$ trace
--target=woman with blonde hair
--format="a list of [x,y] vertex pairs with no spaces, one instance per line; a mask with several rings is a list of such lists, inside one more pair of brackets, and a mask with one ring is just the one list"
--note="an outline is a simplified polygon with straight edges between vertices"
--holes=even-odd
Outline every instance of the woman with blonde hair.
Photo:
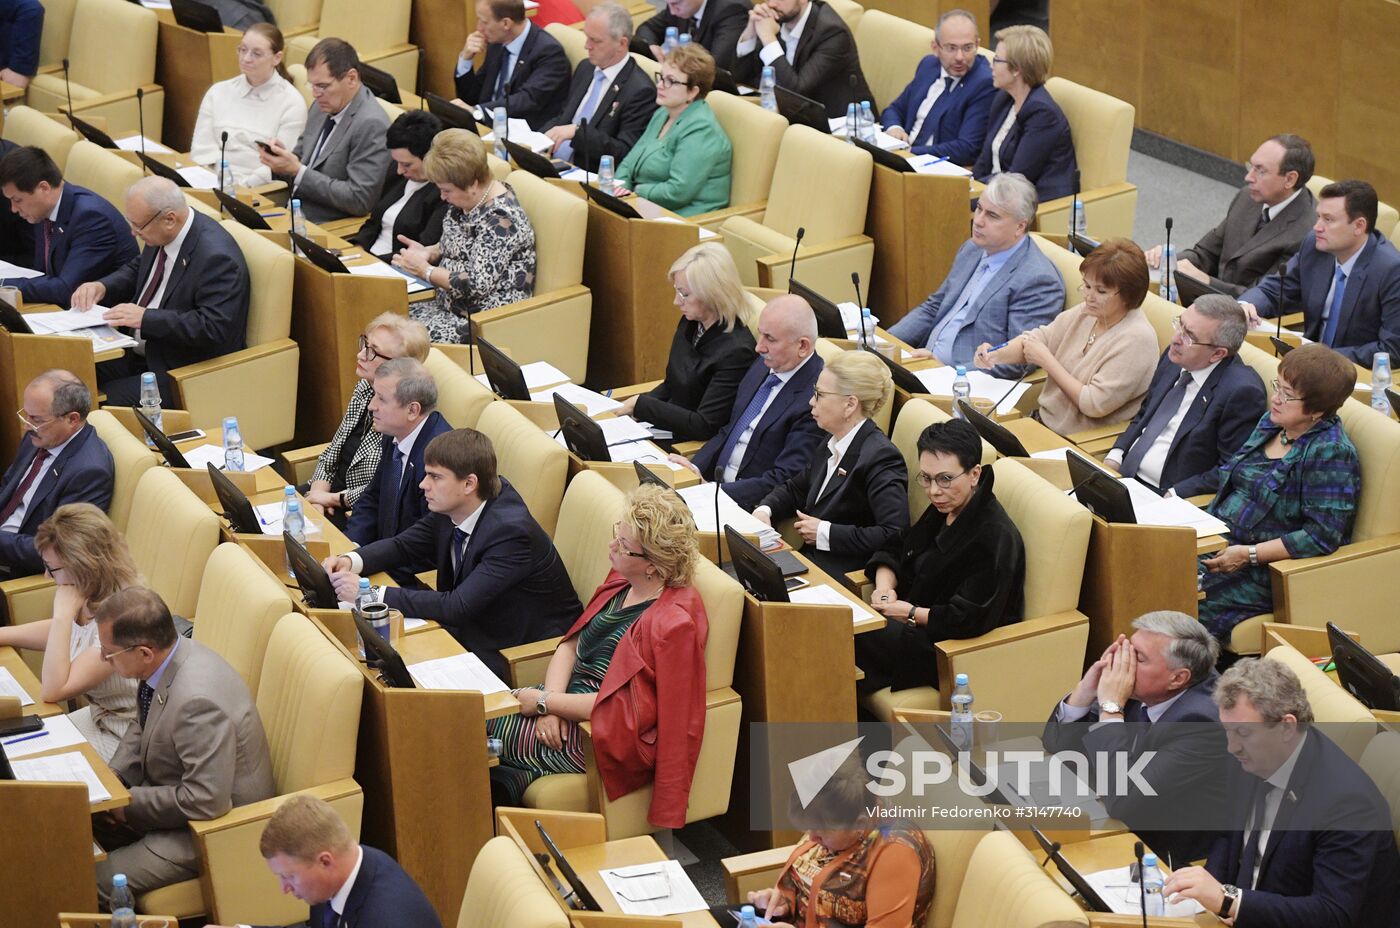
[[35,541],[48,575],[56,584],[53,618],[0,629],[0,644],[44,652],[40,697],[46,702],[60,702],[84,695],[89,705],[68,715],[71,720],[104,760],[110,760],[129,725],[136,719],[136,680],[119,677],[100,651],[93,615],[103,600],[115,592],[143,583],[121,534],[101,510],[87,502],[62,505],[38,529]]
[[867,351],[846,351],[826,363],[817,380],[810,403],[815,422],[829,435],[825,454],[813,453],[812,467],[770,490],[753,513],[765,524],[795,516],[794,528],[803,540],[801,551],[829,574],[840,575],[864,566],[874,552],[899,536],[908,525],[907,470],[903,457],[872,419],[893,393],[890,374],[882,361]]
[[706,667],[703,654],[709,626],[702,599],[692,584],[699,560],[694,523],[684,502],[671,491],[644,484],[630,494],[621,520],[614,525],[609,574],[556,650],[547,669],[543,686],[516,690],[520,713],[491,721],[490,733],[502,739],[501,765],[491,770],[496,800],[518,806],[529,782],[549,773],[581,773],[585,768],[578,723],[590,720],[595,756],[606,792],[614,800],[654,780],[655,788],[647,820],[659,829],[683,827],[690,787],[704,731]]
[[727,248],[711,241],[690,248],[673,263],[668,274],[681,315],[671,345],[665,377],[653,390],[627,399],[618,414],[630,415],[673,433],[673,441],[706,441],[727,422],[741,381],[755,358],[755,340],[749,328],[752,312],[736,266]]

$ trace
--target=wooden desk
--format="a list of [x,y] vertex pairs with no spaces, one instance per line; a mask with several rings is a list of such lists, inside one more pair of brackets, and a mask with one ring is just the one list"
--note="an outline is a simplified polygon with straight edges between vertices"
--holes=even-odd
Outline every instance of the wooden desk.
[[903,173],[875,164],[865,231],[876,243],[868,301],[873,312],[888,328],[935,291],[950,269],[958,249],[968,239],[970,227],[967,178]]
[[208,89],[214,83],[235,77],[240,73],[237,57],[237,48],[242,34],[227,27],[220,33],[205,33],[185,28],[173,22],[161,21],[159,25],[156,80],[165,90],[165,106],[161,142],[180,151],[188,151],[199,108]]
[[85,785],[0,780],[0,820],[6,824],[0,831],[0,905],[5,925],[22,926],[52,925],[59,911],[96,911],[97,903],[91,813]]
[[[1124,867],[1133,862],[1135,857],[1133,844],[1139,839],[1131,831],[1064,845],[1061,850],[1063,857],[1081,873],[1090,873],[1115,867]],[[1191,918],[1153,916],[1149,920],[1149,926],[1215,926],[1224,924],[1211,913],[1203,912]],[[1047,860],[1042,866],[1063,889],[1072,894],[1074,890],[1058,871],[1054,864]],[[1115,916],[1125,921],[1091,921],[1091,924],[1141,925],[1141,916],[1129,916]],[[1166,869],[1164,861],[1161,868]]]
[[[104,812],[130,805],[131,797],[129,790],[118,778],[108,765],[97,753],[94,747],[86,741],[76,745],[71,745],[33,753],[15,761],[75,752],[80,753],[92,767],[102,785],[110,793],[111,799],[89,804],[89,808],[92,813]],[[22,781],[26,782],[42,782],[40,781]]]
[[40,697],[41,687],[40,682],[16,648],[4,646],[0,648],[0,668],[7,670],[13,675],[21,688],[35,700],[34,704],[21,707],[21,714],[45,717],[63,714],[65,710],[60,704],[42,701]]
[[[23,99],[27,93],[26,89],[1,81],[0,82],[0,102],[7,106],[13,101]],[[0,119],[0,126],[4,122]]]

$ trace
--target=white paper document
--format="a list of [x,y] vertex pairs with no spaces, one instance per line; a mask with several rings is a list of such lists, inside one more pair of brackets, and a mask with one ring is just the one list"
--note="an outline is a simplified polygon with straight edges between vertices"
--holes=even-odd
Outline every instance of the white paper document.
[[0,280],[26,279],[44,276],[42,271],[24,267],[0,260]]
[[1046,460],[1058,460],[1063,461],[1067,459],[1067,453],[1070,449],[1069,446],[1059,448],[1034,452],[1030,453],[1031,458]]
[[507,692],[509,688],[474,654],[466,652],[449,657],[440,658],[409,665],[408,669],[416,684],[421,688],[437,690],[472,690],[485,694]]
[[1120,478],[1127,487],[1138,525],[1172,526],[1193,528],[1199,537],[1228,533],[1229,528],[1224,522],[1184,499],[1176,497],[1162,497],[1134,478]]
[[[526,120],[509,116],[507,126],[507,139],[513,143],[521,145],[537,153],[547,155],[554,149],[554,142],[545,134],[532,130]],[[488,132],[482,137],[483,141],[489,145],[494,143],[494,132]]]
[[217,174],[201,166],[192,166],[177,169],[177,173],[189,183],[192,188],[209,189],[215,189],[219,187],[219,178]]
[[[666,222],[680,224],[689,224],[687,220],[669,215],[661,215],[654,217],[654,221]],[[718,238],[719,234],[703,227],[697,226],[700,240],[702,241],[714,238]]]
[[17,780],[51,782],[78,782],[87,785],[90,803],[94,804],[112,799],[111,794],[102,784],[92,766],[84,755],[75,751],[51,756],[37,757],[14,761],[11,765]]
[[[1141,914],[1141,892],[1138,884],[1130,880],[1131,865],[1083,874],[1086,882],[1095,890],[1115,914],[1136,915]],[[1182,897],[1179,902],[1173,903],[1168,899],[1165,903],[1164,915],[1168,917],[1191,917],[1205,910],[1196,901]]]
[[[570,382],[570,377],[548,362],[539,361],[521,365],[522,373],[524,377],[527,389],[534,391],[557,384]],[[487,377],[484,373],[477,375],[476,379],[489,389],[490,385]]]
[[622,404],[604,395],[572,383],[562,383],[531,394],[531,399],[536,402],[553,403],[553,395],[558,394],[566,401],[583,409],[588,416],[592,417],[620,409]]
[[598,871],[624,914],[658,917],[707,910],[707,904],[677,860],[655,862]]
[[70,309],[54,312],[26,314],[26,320],[36,333],[63,334],[82,329],[108,325],[103,317],[109,308],[96,305],[87,310]]
[[683,466],[670,461],[665,451],[650,440],[637,440],[620,442],[609,446],[609,456],[614,463],[626,463],[637,461],[647,464],[662,465],[674,471],[681,471]]
[[85,739],[81,733],[66,715],[56,715],[43,720],[44,728],[40,731],[11,736],[0,740],[0,745],[9,759],[13,760],[41,752],[84,743]]
[[915,171],[920,174],[950,176],[971,177],[973,173],[968,169],[949,161],[945,158],[926,154],[911,156],[909,160]]
[[0,668],[0,696],[18,698],[21,706],[35,705],[35,701],[21,685],[9,670],[5,668]]
[[433,289],[427,282],[408,274],[385,262],[377,260],[371,263],[351,265],[346,266],[351,275],[400,279],[407,283],[407,292],[411,294]]
[[[213,463],[218,469],[224,470],[225,454],[222,445],[206,444],[181,452],[192,469],[204,470],[209,463]],[[253,472],[276,462],[272,459],[256,454],[244,448],[244,472]],[[280,513],[280,502],[277,505]]]
[[[1030,384],[997,378],[979,370],[967,370],[967,376],[972,396],[1001,401],[996,411],[1003,414],[1011,412],[1025,392],[1030,389]],[[942,366],[914,372],[932,395],[951,396],[953,391],[953,383],[956,378],[956,367]]]
[[[157,142],[139,135],[135,135],[114,140],[119,149],[135,152],[143,151],[147,154],[171,154],[173,150]],[[169,8],[168,2],[164,8]]]
[[[877,126],[876,133],[876,146],[887,151],[894,151],[909,148],[909,143],[889,135]],[[845,116],[829,118],[830,135],[843,139],[846,139],[846,120]]]
[[780,546],[782,541],[780,533],[754,517],[751,512],[742,508],[715,483],[709,482],[676,490],[690,509],[698,532],[712,534],[717,531],[715,509],[716,492],[719,498],[719,524],[730,526],[745,536],[758,536],[761,549],[768,550]]
[[420,618],[405,618],[403,621],[403,629],[405,633],[416,631],[423,628],[428,624],[428,620]]
[[[610,447],[637,442],[650,442],[652,436],[650,431],[644,423],[640,423],[626,416],[593,420],[601,428],[606,442]],[[554,432],[556,442],[567,449],[568,445],[562,430]]]
[[[258,517],[262,534],[280,537],[283,531],[282,502],[274,502],[253,506]],[[309,536],[321,534],[321,528],[311,518],[305,518],[305,533]]]
[[853,622],[878,618],[876,614],[850,598],[846,597],[838,590],[827,584],[821,584],[810,586],[789,592],[789,598],[791,602],[800,604],[833,605],[846,606],[852,610]]

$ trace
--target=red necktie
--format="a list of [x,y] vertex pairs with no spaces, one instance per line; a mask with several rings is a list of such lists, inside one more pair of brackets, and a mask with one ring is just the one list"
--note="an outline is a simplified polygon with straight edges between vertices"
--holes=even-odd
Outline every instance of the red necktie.
[[163,280],[166,260],[166,251],[162,246],[158,251],[153,271],[146,288],[138,302],[141,307],[147,307],[159,288]]
[[7,521],[19,506],[30,487],[34,481],[49,453],[48,449],[39,449],[36,454],[26,475],[0,512],[0,525]]

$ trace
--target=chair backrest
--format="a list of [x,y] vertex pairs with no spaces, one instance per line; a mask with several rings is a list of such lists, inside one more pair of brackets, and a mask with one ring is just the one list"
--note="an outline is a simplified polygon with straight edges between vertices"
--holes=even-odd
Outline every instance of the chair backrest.
[[1353,541],[1363,541],[1400,532],[1400,423],[1354,399],[1348,399],[1338,412],[1346,433],[1357,449],[1362,476]]
[[109,449],[114,461],[114,484],[112,501],[108,510],[108,517],[122,533],[127,531],[137,486],[146,471],[156,466],[156,460],[151,451],[110,413],[100,409],[90,412],[88,421]]
[[1393,731],[1382,731],[1369,742],[1359,762],[1364,772],[1371,778],[1388,802],[1391,812],[1392,829],[1400,841],[1400,733]]
[[315,24],[321,17],[322,0],[265,0],[267,6],[273,13],[279,26],[285,33],[298,27]]
[[792,125],[784,132],[762,225],[786,235],[792,235],[799,226],[805,227],[808,241],[813,245],[864,233],[874,161],[867,152],[806,126]]
[[587,58],[585,43],[586,39],[581,29],[573,28],[562,23],[552,22],[545,26],[545,31],[561,43],[565,52],[571,71]]
[[70,149],[64,171],[65,179],[95,192],[114,205],[119,212],[124,210],[127,189],[142,177],[142,170],[131,162],[84,139],[74,143]]
[[490,438],[495,450],[498,474],[508,479],[524,500],[530,512],[547,534],[553,535],[557,525],[568,472],[568,452],[520,412],[505,402],[495,402],[487,405],[480,413],[476,428]]
[[62,59],[67,57],[76,7],[76,0],[43,0],[44,13],[39,62],[40,66],[61,65]]
[[1046,83],[1046,89],[1063,111],[1070,125],[1076,157],[1081,177],[1081,188],[1086,190],[1126,181],[1129,149],[1133,128],[1135,108],[1127,102],[1060,77],[1050,77]]
[[[926,492],[914,477],[919,471],[919,456],[917,445],[919,437],[930,424],[950,421],[950,416],[932,402],[919,398],[912,398],[900,408],[891,433],[891,441],[900,451],[910,476],[908,490],[909,507],[911,523],[918,520],[930,504]],[[990,445],[983,441],[983,465],[991,465],[999,456]]]
[[[892,415],[892,403],[894,392],[893,383],[890,383],[884,394],[883,404],[872,418],[879,429],[887,435],[889,434]],[[819,338],[816,343],[815,350],[825,363],[829,363],[842,353],[847,350],[839,345],[825,338]]]
[[[1378,210],[1375,228],[1384,237],[1390,238],[1392,242],[1400,240],[1400,211],[1388,203],[1381,200],[1378,204]],[[1332,178],[1314,174],[1305,185],[1316,198],[1320,195],[1322,189],[1333,182]]]
[[216,547],[206,564],[194,614],[189,617],[193,623],[195,639],[220,654],[242,677],[255,699],[258,693],[268,641],[279,619],[292,610],[292,602],[284,586],[246,549],[232,541]]
[[733,147],[730,203],[740,205],[762,202],[769,197],[780,146],[789,123],[779,114],[757,107],[737,96],[720,91],[713,91],[705,98]]
[[22,105],[13,107],[5,114],[3,128],[0,137],[19,145],[32,145],[43,149],[55,162],[61,170],[65,169],[70,150],[80,138],[78,134],[57,121],[35,109]]
[[863,6],[853,0],[826,0],[828,6],[840,15],[848,28],[854,34],[857,30],[865,10]]
[[410,0],[376,0],[372,4],[360,0],[323,0],[317,32],[320,37],[339,37],[354,46],[362,58],[375,52],[408,43],[411,4]]
[[353,777],[364,679],[357,666],[303,615],[290,612],[278,621],[267,644],[256,703],[267,738],[277,794],[283,794]]
[[511,837],[497,836],[487,841],[478,852],[469,875],[457,922],[457,928],[475,928],[479,925],[509,925],[513,928],[569,928],[570,922],[554,896],[543,884],[526,857]]
[[1159,351],[1165,351],[1169,345],[1174,334],[1173,319],[1182,312],[1182,307],[1163,298],[1149,291],[1146,295],[1141,310],[1154,329]]
[[425,366],[433,377],[438,389],[438,402],[437,409],[454,428],[476,428],[482,412],[495,398],[489,389],[481,385],[457,364],[436,348],[430,348]]
[[289,250],[279,246],[234,220],[228,219],[221,224],[235,239],[247,263],[250,279],[250,299],[246,333],[247,345],[251,347],[286,338],[290,335],[295,259]]
[[103,93],[133,90],[154,82],[158,31],[158,19],[152,10],[121,0],[77,0],[70,37],[67,56],[70,60],[70,77],[72,82]]
[[504,160],[497,157],[492,153],[488,151],[487,158],[488,168],[492,175],[493,179],[503,183],[507,181],[510,175],[514,170],[509,161]]
[[607,575],[609,568],[607,547],[612,537],[612,526],[622,518],[625,506],[625,494],[596,472],[585,471],[576,475],[569,485],[560,508],[557,529],[554,534],[555,544],[580,600],[586,603]]
[[219,210],[211,206],[188,191],[185,194],[185,200],[188,206],[196,212],[204,215],[217,222],[223,221],[224,219]]
[[287,69],[293,85],[301,94],[308,106],[312,103],[313,97],[307,76],[307,72],[303,63],[287,64]]
[[1030,233],[1033,242],[1051,262],[1059,273],[1064,284],[1065,293],[1064,310],[1081,302],[1079,288],[1083,281],[1080,266],[1083,258],[1075,253],[1043,237],[1037,233]]
[[1325,727],[1325,732],[1353,761],[1359,761],[1377,730],[1377,720],[1364,706],[1324,673],[1307,657],[1292,647],[1282,646],[1271,649],[1264,658],[1276,661],[1292,669],[1303,685],[1316,722]]
[[708,623],[708,635],[705,651],[707,691],[732,686],[737,646],[745,602],[743,587],[707,559],[702,558],[698,563],[693,583],[704,604]]
[[995,462],[995,495],[1021,534],[1026,556],[1025,617],[1029,619],[1076,609],[1083,577],[1092,521],[1088,510],[1041,477],[1014,459],[1008,458]]
[[1061,928],[1089,925],[1088,917],[1075,901],[1040,867],[1027,849],[1010,832],[999,831],[985,834],[973,852],[958,894],[958,902],[952,921],[953,928]]
[[934,29],[908,21],[878,9],[869,9],[860,16],[855,35],[862,70],[873,95],[877,112],[888,106],[903,90],[912,78],[919,63],[930,52],[935,33]]
[[527,172],[514,170],[508,179],[529,218],[534,231],[537,256],[535,294],[541,294],[581,284],[588,214],[586,201]]
[[641,68],[646,75],[654,81],[661,70],[661,64],[652,58],[633,52],[630,56],[635,63]]
[[132,556],[150,588],[161,596],[172,613],[186,617],[194,615],[205,567],[219,539],[219,519],[211,509],[173,473],[163,467],[152,467],[142,476],[136,488],[126,534]]

